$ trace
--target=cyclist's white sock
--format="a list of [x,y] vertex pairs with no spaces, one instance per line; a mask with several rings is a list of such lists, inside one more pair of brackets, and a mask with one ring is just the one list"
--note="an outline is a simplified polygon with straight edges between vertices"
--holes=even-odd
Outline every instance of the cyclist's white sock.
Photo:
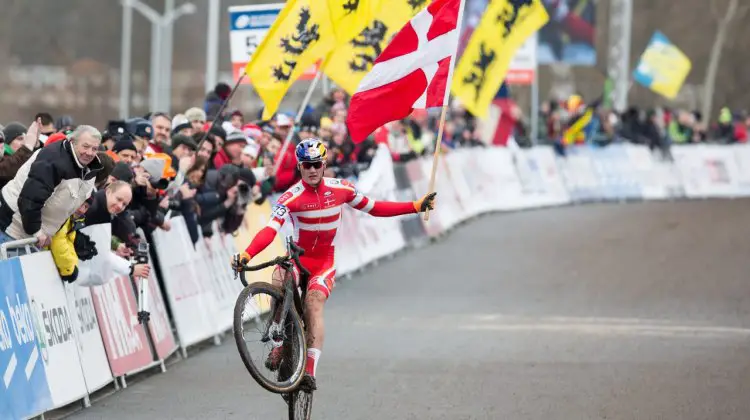
[[321,350],[314,348],[308,348],[307,352],[306,373],[314,377],[315,377],[316,370],[317,364],[321,354]]

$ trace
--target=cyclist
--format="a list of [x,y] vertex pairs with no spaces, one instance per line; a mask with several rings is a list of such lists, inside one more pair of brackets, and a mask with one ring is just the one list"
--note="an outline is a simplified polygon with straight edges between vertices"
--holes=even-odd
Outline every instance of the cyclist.
[[[357,210],[365,212],[377,217],[388,217],[423,212],[434,207],[435,192],[413,202],[396,202],[376,201],[358,192],[349,181],[323,177],[326,166],[327,149],[321,141],[314,138],[302,141],[295,149],[297,164],[302,179],[282,194],[273,208],[271,219],[266,226],[258,232],[248,247],[238,258],[241,265],[245,265],[272,242],[282,226],[289,223],[293,226],[295,243],[306,251],[300,262],[311,272],[305,303],[305,313],[307,329],[307,358],[303,385],[309,389],[316,390],[315,377],[317,363],[320,357],[324,338],[323,307],[335,284],[334,240],[341,223],[342,206],[346,204]],[[266,367],[273,371],[279,368],[282,356],[281,342],[273,342],[273,348],[266,361]],[[274,284],[281,286],[285,275],[277,266],[272,278]],[[272,329],[281,331],[280,325],[272,325]],[[241,266],[232,268],[239,270]]]

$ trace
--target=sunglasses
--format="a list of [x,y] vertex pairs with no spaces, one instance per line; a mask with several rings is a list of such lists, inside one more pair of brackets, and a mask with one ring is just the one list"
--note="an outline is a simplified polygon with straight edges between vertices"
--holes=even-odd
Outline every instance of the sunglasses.
[[323,162],[302,162],[302,164],[301,164],[304,169],[309,169],[313,168],[318,169],[322,168]]

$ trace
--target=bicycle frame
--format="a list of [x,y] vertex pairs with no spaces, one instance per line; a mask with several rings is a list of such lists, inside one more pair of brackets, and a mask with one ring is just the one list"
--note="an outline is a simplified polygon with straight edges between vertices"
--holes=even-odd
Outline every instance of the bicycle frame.
[[[287,238],[287,244],[288,256],[284,257],[279,257],[271,261],[252,267],[245,267],[244,271],[253,271],[275,265],[284,270],[286,274],[282,286],[284,289],[284,297],[280,316],[277,322],[280,325],[285,325],[286,318],[293,303],[297,311],[304,321],[304,305],[310,273],[300,262],[299,257],[304,254],[304,250],[300,248],[293,242],[291,238]],[[276,303],[274,302],[271,309],[271,315],[262,335],[261,342],[265,343],[271,340],[270,333],[270,329],[276,317]],[[297,280],[295,276],[294,263],[296,263],[299,274],[299,285],[301,293],[297,290]],[[241,280],[246,284],[243,274]]]

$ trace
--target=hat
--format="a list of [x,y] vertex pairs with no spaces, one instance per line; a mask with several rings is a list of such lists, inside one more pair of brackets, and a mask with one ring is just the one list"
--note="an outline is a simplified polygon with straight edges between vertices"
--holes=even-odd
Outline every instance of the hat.
[[245,118],[244,117],[243,113],[239,109],[235,109],[237,110],[232,111],[230,115],[231,117],[238,116]]
[[247,145],[243,150],[242,153],[248,155],[254,159],[258,157],[260,151],[260,147],[257,143],[253,141],[249,141]]
[[223,140],[227,140],[227,132],[221,127],[217,125],[212,125],[214,126],[210,126],[209,133],[210,134],[219,137]]
[[228,84],[221,82],[215,86],[214,91],[222,100],[226,100],[231,92],[232,88]]
[[279,113],[276,117],[276,124],[281,127],[284,126],[291,126],[294,124],[293,123],[292,119],[288,116],[284,114]]
[[331,128],[333,122],[330,118],[326,117],[324,117],[320,119],[320,128]]
[[221,126],[226,132],[228,134],[233,131],[235,131],[238,129],[234,127],[231,122],[227,121],[223,121],[225,122],[222,122]]
[[266,123],[262,125],[262,131],[269,134],[273,134],[274,133],[274,129],[273,128],[270,124]]
[[128,137],[123,137],[116,141],[112,149],[113,152],[118,153],[124,150],[131,150],[137,153],[137,149],[133,141]]
[[255,184],[256,180],[255,176],[252,170],[247,168],[240,168],[239,173],[239,179],[245,182],[246,184],[253,185]]
[[205,122],[207,118],[206,112],[201,109],[197,107],[194,107],[187,110],[184,114],[188,121],[192,122],[195,121],[200,121]]
[[177,133],[182,130],[188,128],[192,127],[191,123],[185,115],[181,114],[178,114],[173,117],[172,122],[172,134]]
[[151,124],[148,120],[141,118],[133,118],[125,121],[125,127],[127,132],[138,137],[144,138],[148,140],[151,140],[153,136],[153,128]]
[[225,139],[225,144],[236,143],[238,142],[247,143],[247,138],[243,132],[239,131],[231,131],[227,136],[226,141]]
[[122,181],[130,183],[133,178],[133,171],[127,163],[123,162],[118,162],[111,171],[110,175],[116,179]]
[[68,115],[64,115],[60,117],[56,120],[55,127],[57,131],[61,131],[63,127],[70,126],[72,127],[75,126],[74,121],[72,117]]
[[9,143],[15,139],[20,136],[24,136],[27,132],[27,128],[22,124],[18,122],[12,122],[6,126],[3,130],[3,135],[5,143]]
[[245,124],[242,128],[243,133],[248,137],[253,139],[257,139],[261,136],[262,132],[261,128],[257,125],[253,124]]
[[177,149],[180,145],[184,145],[193,151],[196,151],[198,147],[197,143],[192,139],[194,138],[181,134],[174,134],[171,139],[171,146],[173,150]]

